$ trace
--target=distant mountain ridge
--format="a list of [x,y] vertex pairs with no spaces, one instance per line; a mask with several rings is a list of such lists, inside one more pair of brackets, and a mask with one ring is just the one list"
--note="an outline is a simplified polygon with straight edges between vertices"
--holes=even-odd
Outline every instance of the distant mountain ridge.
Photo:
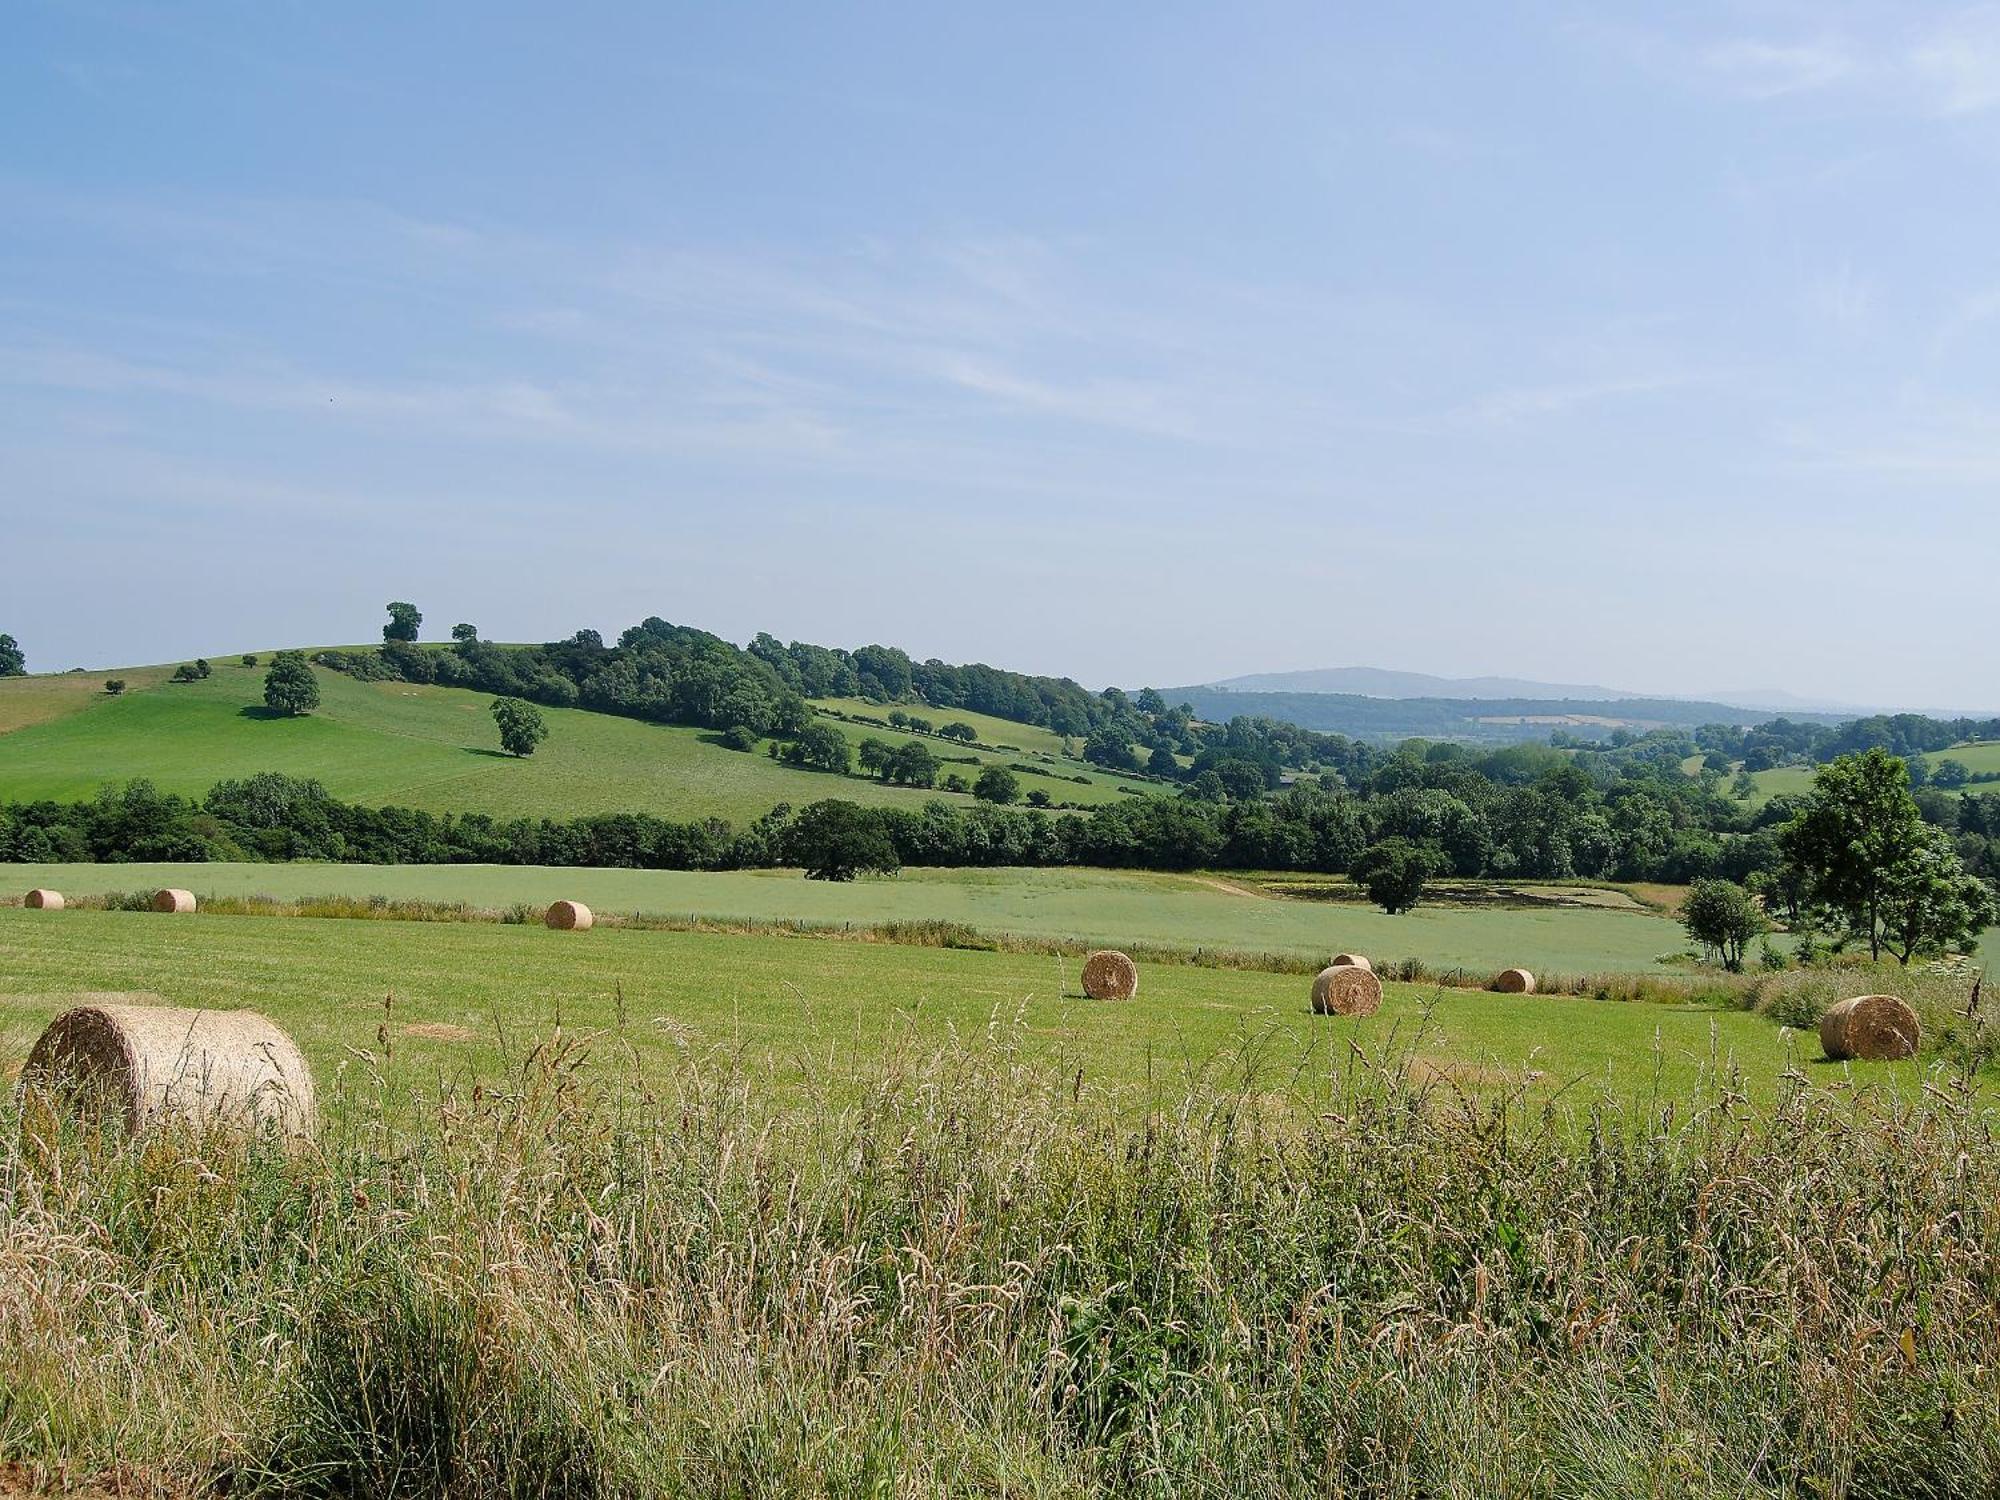
[[1358,666],[1247,674],[1206,683],[1200,686],[1234,692],[1343,694],[1386,699],[1420,698],[1557,700],[1572,699],[1600,702],[1657,696],[1593,685],[1562,684],[1495,676],[1451,678],[1424,673]]
[[1785,713],[1865,715],[1882,710],[1858,704],[1813,698],[1773,687],[1697,694],[1663,694],[1589,684],[1561,683],[1501,676],[1448,677],[1419,672],[1357,666],[1246,674],[1199,684],[1201,688],[1233,692],[1336,694],[1385,699],[1518,700],[1546,702],[1568,700],[1600,704],[1631,701],[1705,703],[1722,705],[1733,709]]

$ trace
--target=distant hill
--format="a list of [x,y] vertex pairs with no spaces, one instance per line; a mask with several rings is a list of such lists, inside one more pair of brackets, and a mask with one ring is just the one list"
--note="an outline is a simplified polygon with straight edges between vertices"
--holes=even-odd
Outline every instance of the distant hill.
[[1336,694],[1388,699],[1425,698],[1485,700],[1508,699],[1546,700],[1567,699],[1603,701],[1643,698],[1644,694],[1599,686],[1562,684],[1495,676],[1450,678],[1423,673],[1367,667],[1343,667],[1247,674],[1202,685],[1233,692]]
[[[1652,698],[1395,698],[1319,692],[1248,692],[1209,686],[1161,690],[1169,703],[1189,703],[1199,718],[1218,723],[1240,715],[1292,722],[1304,728],[1378,741],[1417,737],[1499,742],[1546,738],[1562,728],[1597,737],[1622,728],[1637,733],[1664,727],[1690,728],[1711,722],[1750,726],[1775,717],[1768,711],[1741,708],[1721,703]],[[1791,713],[1790,718],[1807,722],[1838,724],[1853,715]]]
[[[359,803],[510,817],[641,811],[676,820],[719,816],[742,826],[782,802],[797,806],[830,796],[915,810],[935,796],[968,806],[967,796],[794,768],[761,753],[730,750],[711,729],[656,724],[578,708],[543,707],[551,738],[529,759],[500,754],[486,693],[453,687],[362,680],[316,668],[323,706],[307,718],[271,719],[261,705],[264,670],[221,657],[208,680],[172,684],[168,667],[0,679],[0,802],[89,799],[102,786],[144,776],[164,791],[199,796],[218,780],[269,770],[318,779],[338,798]],[[965,711],[944,716],[971,722],[986,749],[925,737],[924,743],[948,760],[943,771],[973,779],[987,762],[1024,766],[1022,787],[1088,807],[1160,791],[1161,787],[1061,756],[1061,735]],[[885,726],[822,718],[855,742],[869,734],[897,744],[911,737]],[[115,698],[103,691],[106,677],[124,678],[128,691]],[[841,712],[886,712],[864,703],[834,703]]]

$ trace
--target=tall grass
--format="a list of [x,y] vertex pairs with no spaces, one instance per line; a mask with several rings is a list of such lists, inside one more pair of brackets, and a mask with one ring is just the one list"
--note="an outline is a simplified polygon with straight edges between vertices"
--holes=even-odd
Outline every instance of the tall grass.
[[1769,1113],[1747,1113],[1725,1075],[1696,1097],[1596,1106],[1566,1120],[1517,1099],[1475,1104],[1398,1060],[1346,1055],[1324,1076],[1269,1076],[1253,1045],[1181,1090],[1136,1100],[1101,1095],[1083,1076],[1028,1068],[1008,1027],[960,1046],[885,1057],[861,1104],[777,1113],[721,1057],[693,1058],[667,1078],[625,1076],[617,1039],[551,1039],[516,1060],[500,1084],[450,1086],[362,1054],[331,1084],[326,1134],[307,1152],[220,1136],[98,1137],[27,1105],[0,1157],[0,1457],[75,1474],[122,1464],[172,1488],[320,1495],[1396,1495],[1967,1495],[2000,1490],[2000,1145],[1978,1100],[1940,1069],[1922,1102],[1793,1086]]

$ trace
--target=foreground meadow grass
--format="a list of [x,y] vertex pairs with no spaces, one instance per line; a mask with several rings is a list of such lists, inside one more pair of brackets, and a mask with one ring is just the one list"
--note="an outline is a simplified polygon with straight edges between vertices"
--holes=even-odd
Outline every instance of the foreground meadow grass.
[[237,1495],[614,1496],[1970,1496],[2000,1489],[2000,1155],[1986,1114],[1939,1073],[1921,1099],[1788,1084],[1760,1111],[1713,1085],[1565,1129],[1528,1104],[1469,1104],[1394,1049],[1292,1081],[1298,1109],[1274,1115],[1266,1089],[1222,1076],[1157,1081],[1133,1102],[1039,1063],[1031,1028],[1004,1026],[961,1043],[889,1046],[841,1100],[799,1112],[727,1056],[690,1055],[639,1071],[604,1038],[594,1058],[545,1029],[475,1087],[364,1047],[333,1088],[319,1141],[297,1153],[223,1137],[162,1134],[131,1143],[55,1124],[36,1098],[0,1119],[0,1454],[43,1476],[116,1469],[122,1486]]
[[840,883],[805,881],[797,871],[689,872],[475,865],[397,866],[298,864],[0,865],[10,899],[37,885],[74,895],[182,886],[206,895],[300,897],[325,895],[462,902],[495,909],[526,903],[540,908],[559,896],[581,899],[599,912],[868,925],[889,921],[950,921],[987,933],[1007,933],[1116,946],[1143,944],[1321,958],[1351,948],[1381,960],[1416,958],[1435,969],[1460,968],[1484,972],[1522,964],[1543,973],[1660,972],[1689,945],[1677,922],[1629,901],[1624,909],[1424,906],[1395,917],[1363,903],[1283,899],[1235,877],[1076,869],[907,869],[894,878]]
[[[529,1036],[561,1024],[633,1063],[641,1080],[693,1057],[719,1057],[791,1104],[844,1103],[898,1049],[941,1047],[1000,1028],[1015,1034],[1024,1059],[1046,1072],[1119,1093],[1222,1075],[1278,1096],[1365,1058],[1400,1052],[1477,1096],[1520,1090],[1579,1114],[1600,1103],[1642,1113],[1656,1096],[1683,1098],[1734,1072],[1739,1090],[1761,1106],[1776,1097],[1788,1072],[1845,1087],[1849,1071],[1820,1061],[1816,1043],[1755,1014],[1700,1005],[1626,1004],[1562,996],[1509,996],[1390,983],[1380,1013],[1357,1021],[1308,1014],[1303,976],[1148,962],[1135,1002],[1109,1005],[1080,997],[1081,949],[1048,954],[972,951],[794,936],[605,928],[569,935],[534,925],[84,911],[43,913],[0,908],[0,1066],[17,1066],[38,1030],[78,992],[153,993],[174,1004],[261,1010],[293,1032],[319,1070],[336,1072],[384,1044],[423,1075],[493,1077]],[[1912,1093],[1922,1070],[1910,1064],[1868,1068],[1860,1076]]]

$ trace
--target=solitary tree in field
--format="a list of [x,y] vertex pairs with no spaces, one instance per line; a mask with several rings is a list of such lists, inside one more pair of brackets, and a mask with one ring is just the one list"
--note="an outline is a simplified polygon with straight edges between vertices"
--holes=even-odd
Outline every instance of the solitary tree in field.
[[532,704],[517,698],[504,697],[493,700],[490,710],[499,729],[503,749],[519,758],[532,755],[537,745],[548,737],[548,729],[538,709]]
[[253,653],[243,653],[240,659],[242,666],[246,668],[254,668],[258,663],[258,657]]
[[264,695],[266,706],[291,717],[308,714],[321,703],[316,677],[302,652],[296,651],[280,651],[275,656],[265,678]]
[[125,679],[119,678],[111,678],[106,680],[104,684],[105,690],[109,695],[116,696],[121,695],[125,692],[127,684]]
[[16,639],[10,634],[0,633],[0,677],[25,675],[26,671],[25,656]]
[[1427,882],[1443,865],[1442,857],[1433,847],[1401,837],[1391,837],[1369,846],[1356,859],[1350,873],[1353,879],[1362,886],[1371,900],[1389,914],[1400,914],[1420,903]]
[[1813,794],[1779,837],[1784,857],[1813,905],[1834,913],[1854,939],[1866,941],[1875,959],[1887,948],[1902,960],[1968,942],[1991,903],[1983,884],[1963,871],[1947,833],[1924,822],[1910,790],[1905,762],[1877,748],[1863,753],[1841,756],[1815,773]]
[[1694,941],[1719,952],[1726,969],[1740,973],[1744,954],[1748,943],[1770,926],[1762,910],[1747,890],[1731,881],[1716,879],[1695,881],[1682,907],[1682,925]]
[[1021,796],[1019,778],[1007,766],[989,763],[980,773],[973,786],[973,795],[981,800],[1002,805],[1011,804]]
[[408,602],[396,601],[386,605],[391,620],[383,628],[384,642],[413,642],[417,640],[423,617],[416,607]]
[[469,623],[462,622],[452,626],[451,637],[456,642],[462,643],[478,640],[477,626]]

